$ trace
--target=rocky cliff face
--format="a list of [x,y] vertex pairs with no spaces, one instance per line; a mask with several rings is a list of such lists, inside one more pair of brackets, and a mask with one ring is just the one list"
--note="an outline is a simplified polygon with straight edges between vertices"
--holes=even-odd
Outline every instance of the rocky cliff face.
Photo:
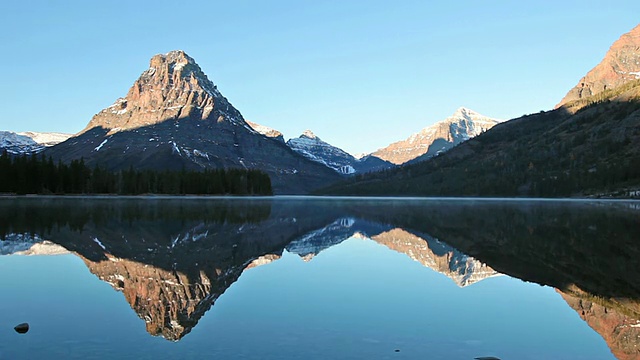
[[464,108],[459,108],[453,115],[433,125],[426,128],[404,140],[396,142],[384,148],[378,150],[371,154],[394,164],[402,164],[420,157],[424,159],[434,156],[446,151],[462,142],[474,137],[486,131],[499,123],[499,120],[490,118],[468,109]]
[[84,131],[97,127],[101,127],[110,130],[109,134],[124,130],[133,129],[156,124],[169,120],[188,118],[200,120],[206,120],[211,117],[217,121],[228,121],[245,124],[241,114],[220,93],[215,85],[211,82],[192,58],[182,51],[172,51],[166,54],[155,55],[150,61],[150,66],[134,83],[125,97],[117,99],[112,105],[96,114],[91,120]]
[[603,60],[583,77],[574,88],[573,87],[556,107],[559,107],[574,100],[580,99],[594,95],[606,90],[615,88],[631,80],[640,79],[640,24],[628,33],[624,34],[614,43],[606,54]]
[[305,193],[339,179],[339,175],[327,168],[295,153],[283,143],[267,138],[249,126],[240,113],[218,90],[192,58],[182,51],[173,51],[166,54],[156,55],[151,59],[149,68],[136,80],[125,97],[95,115],[84,130],[77,136],[48,150],[47,154],[64,161],[82,158],[90,166],[98,164],[113,170],[126,169],[131,166],[140,169],[167,170],[218,168],[250,168],[264,170],[271,178],[275,193]]

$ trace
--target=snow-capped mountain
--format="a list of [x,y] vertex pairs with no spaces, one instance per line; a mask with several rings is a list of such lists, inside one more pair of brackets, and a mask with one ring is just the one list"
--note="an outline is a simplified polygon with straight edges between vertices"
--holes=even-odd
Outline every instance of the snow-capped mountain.
[[74,135],[72,134],[52,132],[35,132],[30,131],[26,132],[21,132],[17,135],[23,135],[28,137],[32,139],[37,143],[46,147],[53,146],[65,141]]
[[28,136],[20,135],[16,133],[8,131],[0,131],[0,150],[4,151],[5,150],[11,154],[19,154],[32,153],[43,149],[44,147],[40,145]]
[[289,139],[286,144],[293,150],[313,161],[320,163],[332,169],[341,174],[348,175],[363,172],[374,171],[392,167],[393,165],[374,156],[366,156],[360,159],[357,159],[349,153],[322,140],[309,130],[305,130],[298,138]]
[[393,143],[386,147],[375,151],[372,155],[395,164],[402,164],[420,157],[420,161],[426,159],[448,150],[462,142],[474,137],[491,128],[501,121],[487,117],[469,109],[462,107],[455,111],[453,115],[443,120],[423,129],[404,140]]
[[0,152],[6,149],[8,153],[16,155],[19,154],[28,154],[40,152],[47,147],[52,146],[64,141],[73,135],[69,134],[55,133],[27,132],[16,133],[9,131],[0,131]]
[[250,121],[246,121],[249,126],[259,133],[265,136],[279,141],[283,143],[285,143],[284,137],[282,133],[281,132],[270,127],[258,124]]
[[194,60],[182,51],[178,50],[153,56],[148,67],[133,84],[126,96],[118,99],[110,106],[97,113],[77,136],[46,150],[46,154],[65,162],[82,158],[87,165],[92,166],[98,164],[112,170],[129,168],[161,170],[197,170],[211,168],[246,168],[262,170],[270,176],[275,194],[301,194],[326,185],[341,178],[335,172],[294,152],[283,143],[265,137],[249,126],[240,112],[222,94]]

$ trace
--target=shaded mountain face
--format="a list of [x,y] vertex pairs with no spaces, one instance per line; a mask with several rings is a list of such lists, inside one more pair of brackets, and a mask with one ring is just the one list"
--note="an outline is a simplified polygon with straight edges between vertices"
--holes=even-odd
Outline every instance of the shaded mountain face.
[[598,94],[606,90],[615,88],[631,80],[640,79],[640,24],[628,33],[624,34],[614,43],[606,54],[603,60],[583,77],[574,88],[572,88],[556,107],[557,108],[572,101],[581,99]]
[[288,140],[286,144],[293,150],[311,160],[324,165],[332,169],[341,174],[349,175],[357,173],[382,170],[392,167],[394,165],[375,156],[368,156],[358,159],[345,151],[322,140],[309,130],[306,130],[300,137]]
[[425,128],[405,140],[399,141],[379,150],[375,151],[372,155],[395,164],[402,164],[415,159],[425,160],[444,152],[459,144],[484,132],[491,128],[501,121],[487,117],[465,108],[459,108],[453,115],[431,126]]
[[388,171],[383,174],[372,174],[331,187],[321,192],[326,194],[430,196],[522,196],[545,197],[588,196],[613,196],[636,197],[640,195],[640,92],[640,80],[633,80],[621,86],[584,99],[578,100],[553,111],[526,116],[503,123],[435,158]]
[[150,66],[134,83],[127,95],[94,116],[84,130],[77,136],[48,150],[47,154],[64,161],[83,158],[88,165],[102,165],[112,170],[125,169],[131,166],[140,169],[168,170],[218,168],[249,168],[262,170],[270,175],[275,193],[305,193],[324,184],[338,180],[340,175],[295,153],[282,143],[267,138],[250,127],[241,115],[217,89],[191,57],[180,51],[173,51],[166,54],[153,56]]

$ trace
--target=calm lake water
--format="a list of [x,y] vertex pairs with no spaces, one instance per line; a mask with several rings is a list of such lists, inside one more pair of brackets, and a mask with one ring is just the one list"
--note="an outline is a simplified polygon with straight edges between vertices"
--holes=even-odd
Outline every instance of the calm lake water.
[[[129,359],[198,358],[235,359],[470,359],[485,356],[510,359],[640,359],[640,202],[410,199],[273,198],[206,198],[136,198],[0,198],[0,355],[0,359]],[[28,333],[20,335],[12,327],[25,321],[31,325]]]

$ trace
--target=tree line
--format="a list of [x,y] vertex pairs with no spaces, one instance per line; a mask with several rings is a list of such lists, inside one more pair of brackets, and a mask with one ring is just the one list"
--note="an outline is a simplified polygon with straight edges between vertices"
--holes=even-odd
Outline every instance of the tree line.
[[191,194],[214,195],[272,195],[271,181],[268,175],[262,171],[250,169],[206,169],[202,171],[173,171],[137,170],[132,167],[126,170],[110,171],[98,166],[90,167],[85,164],[83,159],[74,160],[69,163],[54,162],[51,157],[47,158],[42,155],[20,156],[12,157],[5,150],[0,157],[0,193],[29,194],[116,194],[120,195],[163,194],[178,195]]

